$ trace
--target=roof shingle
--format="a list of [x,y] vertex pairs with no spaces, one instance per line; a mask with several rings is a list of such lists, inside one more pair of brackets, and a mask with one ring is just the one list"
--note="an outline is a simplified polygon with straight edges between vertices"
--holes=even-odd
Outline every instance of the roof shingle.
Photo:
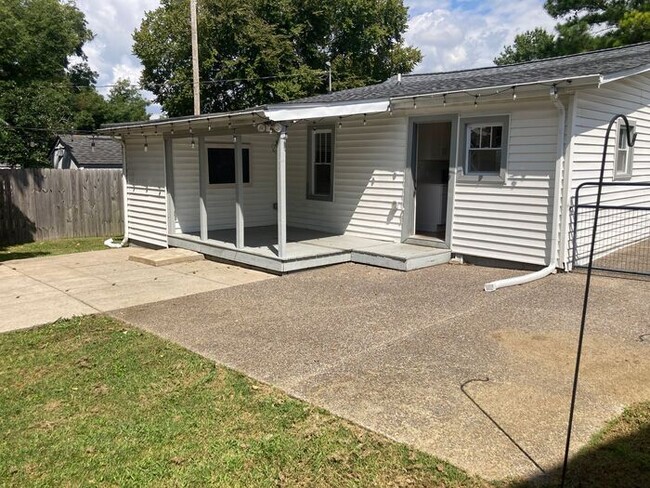
[[380,84],[340,91],[287,102],[291,104],[306,103],[337,103],[384,99],[429,94],[482,89],[490,87],[514,86],[550,80],[569,79],[592,75],[606,75],[640,67],[650,64],[650,41],[623,47],[514,64],[456,71],[425,74],[403,74],[401,82],[394,77]]

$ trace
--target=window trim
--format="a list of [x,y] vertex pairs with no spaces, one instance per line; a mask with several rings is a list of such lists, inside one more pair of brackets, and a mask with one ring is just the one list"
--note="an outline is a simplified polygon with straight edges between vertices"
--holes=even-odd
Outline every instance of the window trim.
[[[616,128],[616,134],[614,150],[613,181],[629,180],[633,178],[633,169],[634,146],[631,147],[627,145],[627,139],[625,142],[626,148],[624,149],[627,153],[626,158],[626,170],[623,172],[619,172],[618,167],[619,152],[623,150],[620,147],[622,133],[622,129],[626,126],[622,120],[618,120]],[[630,120],[629,123],[632,137],[636,132],[636,122]]]
[[[336,156],[335,157],[336,139],[336,133],[334,125],[315,125],[310,127],[308,132],[307,157],[307,167],[306,196],[307,200],[326,201],[332,202],[334,199],[334,176]],[[313,192],[314,182],[315,147],[314,142],[315,134],[322,133],[330,131],[332,138],[331,147],[331,152],[332,156],[330,165],[331,169],[330,191],[328,195],[318,195]]]
[[[482,182],[505,183],[507,179],[508,158],[510,137],[510,114],[504,115],[481,116],[475,117],[461,117],[460,121],[460,125],[462,129],[460,140],[462,151],[458,151],[459,156],[458,167],[458,180],[462,182]],[[469,173],[467,168],[469,164],[470,138],[470,132],[472,128],[477,126],[498,126],[502,127],[501,160],[500,168],[498,173]]]
[[[235,143],[220,143],[216,142],[210,143],[205,143],[205,160],[208,167],[207,176],[208,174],[208,188],[216,188],[223,189],[236,187],[236,183],[210,183],[209,178],[209,149],[230,149],[235,150]],[[244,187],[249,187],[253,185],[254,178],[253,171],[254,166],[253,163],[253,151],[250,143],[241,143],[242,150],[248,150],[249,154],[249,177],[250,181],[243,183]]]

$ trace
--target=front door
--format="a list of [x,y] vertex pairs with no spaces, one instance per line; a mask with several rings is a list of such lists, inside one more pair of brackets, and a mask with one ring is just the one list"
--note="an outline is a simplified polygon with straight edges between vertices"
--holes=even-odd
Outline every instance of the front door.
[[415,159],[413,166],[414,170],[415,202],[415,235],[443,241],[446,241],[447,207],[450,160],[451,156],[452,132],[452,122],[445,121],[443,122],[420,123],[415,125],[415,136],[414,140],[416,147],[413,154]]

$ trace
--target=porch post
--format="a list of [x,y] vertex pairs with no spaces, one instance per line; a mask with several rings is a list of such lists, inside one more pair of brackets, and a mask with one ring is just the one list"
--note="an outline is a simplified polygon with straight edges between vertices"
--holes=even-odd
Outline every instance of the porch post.
[[235,134],[233,137],[234,144],[235,166],[235,180],[236,182],[235,203],[236,239],[236,246],[239,250],[244,247],[244,217],[243,208],[244,202],[243,159],[241,137]]
[[287,139],[286,126],[282,125],[277,146],[277,215],[278,237],[278,255],[281,259],[285,257],[286,247],[286,141]]
[[199,179],[199,211],[200,233],[200,239],[205,242],[208,238],[208,227],[207,204],[207,193],[209,176],[208,167],[207,154],[205,148],[205,136],[198,136],[198,143]]
[[174,199],[175,198],[173,164],[173,140],[169,137],[164,137],[164,152],[165,164],[166,186],[167,214],[167,234],[174,234],[176,231],[176,216]]

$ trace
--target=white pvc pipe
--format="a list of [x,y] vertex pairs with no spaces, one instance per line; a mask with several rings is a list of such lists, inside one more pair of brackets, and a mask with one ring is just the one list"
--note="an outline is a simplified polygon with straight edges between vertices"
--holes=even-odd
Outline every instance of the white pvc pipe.
[[104,245],[110,248],[120,248],[127,246],[129,238],[128,223],[128,209],[127,186],[126,147],[123,138],[121,141],[122,146],[123,164],[121,182],[122,182],[123,198],[123,210],[124,232],[123,238],[121,242],[117,243],[111,238],[104,241]]
[[562,182],[561,177],[562,168],[564,160],[564,147],[566,116],[566,111],[564,106],[561,101],[555,97],[555,93],[550,94],[558,113],[558,133],[557,154],[555,172],[551,229],[551,251],[548,265],[544,268],[538,271],[521,276],[491,282],[484,285],[485,292],[492,292],[498,289],[518,285],[525,284],[545,277],[553,273],[557,269],[558,242],[559,238],[558,233],[559,216],[561,192],[560,187]]

